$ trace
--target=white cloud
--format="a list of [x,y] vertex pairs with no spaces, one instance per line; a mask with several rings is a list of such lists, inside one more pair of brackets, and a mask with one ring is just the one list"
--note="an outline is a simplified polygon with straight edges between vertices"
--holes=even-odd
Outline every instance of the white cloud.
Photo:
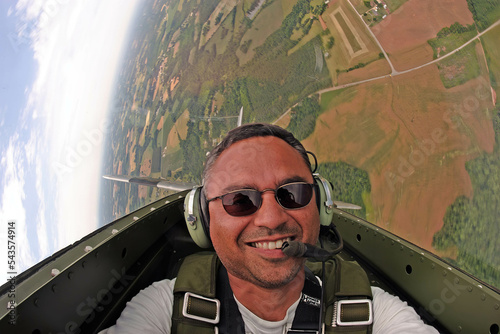
[[27,155],[29,161],[36,161],[39,166],[41,159],[51,162],[49,170],[36,169],[40,212],[36,227],[42,252],[48,247],[47,234],[42,233],[49,228],[46,221],[47,209],[42,186],[38,180],[44,178],[51,181],[57,191],[53,200],[57,205],[56,228],[58,236],[57,247],[62,248],[87,234],[98,226],[99,191],[102,150],[102,142],[108,129],[104,123],[109,109],[115,75],[120,63],[121,52],[138,0],[86,1],[38,1],[20,0],[16,7],[18,14],[26,20],[35,60],[38,64],[38,72],[33,85],[28,92],[28,102],[23,114],[23,123],[27,124],[40,119],[45,125],[43,132],[36,142],[44,142],[43,146],[35,149],[36,145],[29,145]]
[[37,152],[38,147],[37,146],[37,139],[40,138],[40,132],[35,129],[33,129],[30,134],[30,137],[24,148],[25,153],[27,160],[28,163],[30,167],[34,165]]
[[[49,226],[47,225],[46,212],[46,206],[45,195],[43,186],[43,182],[44,177],[43,172],[43,162],[39,156],[37,156],[35,166],[35,184],[37,196],[39,201],[37,214],[36,219],[36,228],[39,246],[39,259],[45,258],[51,254],[51,252],[55,250],[57,246],[53,242],[50,246],[48,235],[49,235],[48,230]],[[42,149],[37,144],[37,149],[40,150]]]
[[5,109],[0,109],[0,129],[4,127],[5,123],[5,116],[6,114]]
[[[10,141],[7,149],[2,158],[1,165],[3,172],[4,170],[3,179],[4,187],[1,195],[0,206],[0,220],[2,228],[0,234],[3,245],[7,245],[7,222],[11,221],[15,221],[16,246],[15,250],[17,257],[17,267],[18,273],[26,269],[34,263],[35,261],[28,238],[28,229],[26,221],[26,211],[23,202],[26,196],[24,189],[25,182],[23,169],[24,157],[21,155],[22,147],[19,142],[19,138],[16,134]],[[1,263],[3,276],[8,272],[6,260]]]

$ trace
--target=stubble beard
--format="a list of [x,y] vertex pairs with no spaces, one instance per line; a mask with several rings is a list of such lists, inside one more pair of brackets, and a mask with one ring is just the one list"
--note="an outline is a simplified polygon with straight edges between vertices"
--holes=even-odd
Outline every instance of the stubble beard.
[[[272,271],[265,273],[263,273],[261,269],[254,267],[252,269],[243,267],[239,268],[233,264],[225,264],[221,258],[222,263],[230,274],[240,279],[248,282],[262,288],[271,290],[281,288],[292,282],[303,268],[305,264],[305,259],[294,259],[294,265],[283,275],[275,276]],[[279,272],[279,263],[284,261],[280,259],[275,260],[270,260],[271,263],[278,264],[277,269]]]

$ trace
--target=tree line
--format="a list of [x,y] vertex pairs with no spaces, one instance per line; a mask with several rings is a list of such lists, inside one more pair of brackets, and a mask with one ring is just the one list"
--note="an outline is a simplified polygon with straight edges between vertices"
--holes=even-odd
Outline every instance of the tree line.
[[491,14],[498,10],[498,7],[500,7],[500,2],[497,0],[467,0],[468,5],[469,9],[473,15],[474,20],[477,25],[479,30],[482,31],[484,30],[494,22],[495,17]]
[[317,172],[333,184],[333,199],[336,200],[354,204],[361,206],[362,210],[345,210],[351,213],[362,218],[366,219],[366,210],[363,199],[363,193],[371,193],[371,185],[368,174],[368,172],[341,161],[333,163],[320,163]]
[[472,198],[461,196],[447,209],[444,219],[444,224],[441,230],[436,233],[433,238],[433,247],[439,250],[445,250],[451,247],[455,247],[459,250],[456,260],[447,259],[461,268],[471,273],[482,280],[497,287],[500,287],[500,245],[500,225],[497,220],[500,212],[500,157],[500,104],[497,104],[493,121],[496,143],[492,154],[484,153],[477,158],[466,163],[466,169],[471,179],[474,193]]

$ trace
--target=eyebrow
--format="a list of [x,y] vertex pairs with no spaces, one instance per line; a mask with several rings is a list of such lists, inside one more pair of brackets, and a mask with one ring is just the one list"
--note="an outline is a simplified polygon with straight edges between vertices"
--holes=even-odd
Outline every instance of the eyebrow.
[[304,182],[308,183],[310,182],[306,180],[306,178],[297,175],[285,179],[278,183],[278,187],[285,184],[296,182]]
[[[246,184],[238,184],[230,185],[226,187],[221,190],[222,195],[238,190],[247,189],[252,189],[257,190],[256,184],[252,184],[248,183]],[[289,183],[299,182],[303,182],[310,183],[304,177],[296,175],[289,177],[277,183],[276,188]]]
[[235,185],[230,185],[226,187],[221,190],[222,195],[224,194],[238,190],[247,189],[256,189],[256,186],[251,184],[233,184]]

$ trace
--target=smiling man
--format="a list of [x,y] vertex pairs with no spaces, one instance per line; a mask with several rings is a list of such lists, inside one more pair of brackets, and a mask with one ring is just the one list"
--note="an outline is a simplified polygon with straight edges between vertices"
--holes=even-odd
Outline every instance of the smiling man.
[[[295,240],[315,244],[319,233],[319,214],[315,203],[311,170],[297,150],[278,137],[269,137],[264,140],[260,137],[254,137],[237,142],[219,156],[209,173],[205,175],[205,183],[206,195],[209,199],[210,225],[210,236],[214,247],[222,263],[227,270],[230,284],[236,299],[257,315],[267,320],[282,320],[290,306],[299,299],[304,283],[304,258],[286,257],[281,250],[282,243],[287,240]],[[261,198],[260,208],[252,214],[239,217],[228,214],[224,208],[224,197],[216,197],[226,194],[230,194],[242,189],[257,190]],[[311,191],[306,206],[292,209],[284,209],[275,198],[276,188],[289,186],[304,187]],[[273,290],[273,299],[269,298],[269,291]],[[228,177],[216,177],[221,174]]]
[[[344,328],[341,322],[332,324],[331,317],[320,328],[318,321],[321,315],[321,281],[305,265],[305,258],[286,255],[281,248],[284,242],[316,243],[320,232],[320,216],[317,198],[319,196],[306,150],[291,133],[279,127],[266,124],[248,124],[230,131],[227,136],[208,156],[203,175],[203,186],[200,190],[200,205],[204,218],[204,230],[217,255],[196,255],[186,258],[176,279],[156,282],[136,296],[127,305],[116,325],[100,333],[218,333],[294,333],[333,333],[338,331],[352,330],[361,333],[378,333],[438,333],[432,327],[425,325],[412,308],[377,287],[370,288],[365,274],[361,272],[366,286],[351,286],[352,290],[365,296],[362,302],[367,305],[373,300],[374,321],[362,321],[358,327]],[[328,292],[338,279],[336,270],[332,270],[326,277],[325,300],[338,298]],[[359,271],[343,273],[352,276],[352,285],[356,284]],[[346,326],[354,326],[354,321]]]

